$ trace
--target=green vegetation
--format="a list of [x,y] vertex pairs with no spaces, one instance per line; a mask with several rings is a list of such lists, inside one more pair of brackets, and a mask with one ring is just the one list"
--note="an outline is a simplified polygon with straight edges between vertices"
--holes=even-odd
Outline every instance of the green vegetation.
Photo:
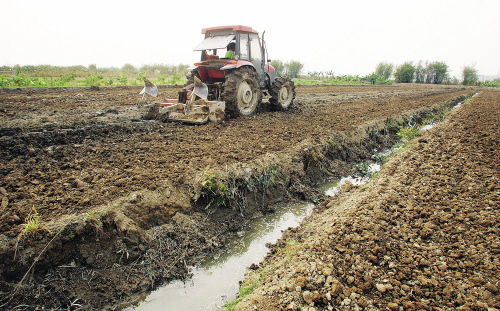
[[310,72],[307,77],[302,77],[293,81],[297,85],[358,85],[363,84],[360,77],[356,76],[350,76],[346,75],[342,76],[323,76],[321,72]]
[[427,83],[440,84],[447,82],[449,80],[448,75],[448,65],[443,62],[434,62],[430,63],[427,63],[426,72],[426,78],[425,82]]
[[[425,66],[421,60],[415,67],[412,62],[406,62],[403,64],[398,66],[394,74],[396,83],[410,83],[415,82],[415,83],[438,84],[460,84],[459,79],[455,77],[450,78],[448,70],[449,70],[448,65],[443,62],[425,62]],[[471,68],[474,70],[468,72],[467,78],[465,83],[470,83],[467,81],[474,80],[475,69]],[[467,69],[471,69],[469,66]]]
[[402,153],[407,150],[412,148],[414,143],[408,142],[407,143],[399,144],[395,146],[397,149],[395,153],[395,154],[399,154]]
[[365,80],[367,80],[373,85],[378,84],[376,85],[383,84],[392,84],[392,81],[385,77],[377,74],[376,73],[372,73],[371,75],[365,77]]
[[247,281],[241,284],[238,294],[238,298],[237,298],[232,301],[228,302],[224,305],[222,306],[222,310],[227,311],[232,311],[241,300],[247,295],[254,291],[257,286],[259,285],[263,278],[264,274],[263,272],[259,275],[254,272],[252,272],[252,277],[250,278],[247,277]]
[[405,62],[404,64],[397,67],[395,72],[394,74],[396,83],[412,83],[414,78],[415,71],[415,67],[413,66],[413,62]]
[[[130,64],[126,64],[120,68],[113,67],[105,68],[98,68],[94,63],[87,66],[75,66],[27,65],[23,66],[17,65],[12,67],[6,66],[0,66],[0,87],[64,87],[143,85],[143,77],[145,76],[152,82],[159,85],[184,85],[187,81],[185,76],[188,65],[182,64],[177,65],[155,64],[142,65],[139,69]],[[419,61],[416,66],[411,62],[407,62],[394,68],[394,64],[383,62],[378,63],[374,72],[366,76],[350,75],[335,75],[332,70],[318,71],[311,71],[304,75],[300,75],[305,65],[298,61],[283,62],[279,60],[274,60],[270,63],[275,67],[276,74],[292,77],[296,85],[373,85],[392,84],[391,75],[394,75],[395,83],[413,83],[454,84],[475,85],[495,87],[500,87],[500,79],[479,82],[476,69],[472,66],[463,67],[462,81],[455,77],[450,78],[448,72],[448,65],[443,62],[425,62]]]
[[407,127],[402,127],[396,135],[398,137],[403,141],[409,141],[415,138],[419,135],[420,126],[409,126]]
[[487,81],[489,80],[482,82],[478,82],[477,85],[482,86],[496,87],[500,87],[500,79],[495,79],[492,81]]
[[25,223],[21,225],[22,228],[20,233],[18,236],[18,241],[22,239],[23,238],[27,238],[32,236],[38,232],[43,231],[48,231],[46,227],[40,223],[40,217],[34,206],[33,205],[32,210],[26,219],[25,218]]
[[208,203],[206,210],[213,206],[215,208],[224,206],[228,205],[229,193],[228,189],[225,184],[219,181],[219,176],[213,171],[207,170],[202,178],[198,184],[202,195],[207,199]]
[[278,252],[282,252],[285,253],[286,257],[289,259],[291,258],[291,254],[292,254],[296,253],[301,243],[297,241],[292,239],[285,242],[286,246]]
[[336,76],[329,72],[309,72],[307,77],[301,77],[293,81],[297,85],[356,85],[379,84],[391,84],[392,82],[374,74],[362,77],[355,75],[348,75]]
[[462,84],[465,85],[476,85],[477,83],[478,78],[477,75],[477,71],[474,66],[466,66],[463,68],[462,75]]
[[356,165],[356,168],[357,170],[355,174],[357,177],[370,177],[371,175],[370,168],[371,164],[370,162],[362,161]]
[[85,217],[85,219],[93,224],[98,230],[102,229],[103,225],[99,215],[102,213],[98,211],[92,211],[88,213],[87,213]]
[[386,80],[389,79],[393,72],[393,65],[394,64],[381,62],[377,65],[375,73],[378,76],[382,77]]
[[297,61],[292,61],[285,63],[279,60],[275,60],[271,62],[271,64],[275,69],[277,77],[278,76],[288,76],[293,79],[298,77],[304,66],[303,64]]
[[419,61],[417,67],[415,67],[415,83],[425,83],[426,71],[425,67],[423,66],[422,61]]
[[0,67],[0,87],[61,87],[84,86],[107,86],[130,85],[143,85],[142,77],[146,75],[151,82],[158,84],[170,84],[181,85],[186,83],[185,72],[188,66],[181,64],[177,66],[171,65],[158,64],[144,65],[138,69],[129,64],[124,65],[121,69],[115,68],[97,68],[96,64],[92,64],[87,67],[81,66],[75,66],[63,67],[46,65],[32,66],[23,66],[17,65],[13,67],[3,66]]

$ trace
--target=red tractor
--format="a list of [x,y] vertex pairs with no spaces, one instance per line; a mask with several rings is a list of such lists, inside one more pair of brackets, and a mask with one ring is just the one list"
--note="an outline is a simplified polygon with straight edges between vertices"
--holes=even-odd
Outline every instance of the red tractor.
[[[157,103],[145,106],[146,118],[157,118],[190,123],[202,124],[208,121],[221,121],[226,115],[235,116],[246,116],[254,114],[262,100],[263,93],[270,96],[269,101],[273,108],[277,110],[287,109],[292,103],[295,97],[295,89],[293,81],[286,77],[276,77],[275,70],[267,56],[265,41],[258,36],[258,32],[249,27],[243,26],[225,26],[221,27],[204,28],[202,32],[206,38],[194,49],[201,52],[201,60],[189,68],[188,82],[177,99],[167,99],[165,103]],[[158,87],[144,77],[146,85],[140,94],[156,96],[158,92]]]
[[193,82],[195,77],[202,81],[208,88],[208,100],[224,101],[226,113],[246,116],[254,114],[262,99],[263,94],[270,96],[269,101],[275,109],[287,109],[292,103],[295,97],[295,89],[293,81],[286,77],[276,77],[275,70],[267,56],[266,45],[264,39],[264,33],[260,39],[258,32],[249,27],[238,25],[215,27],[201,29],[206,38],[193,50],[201,52],[201,61],[196,63],[188,69],[191,73],[188,77],[188,83]]

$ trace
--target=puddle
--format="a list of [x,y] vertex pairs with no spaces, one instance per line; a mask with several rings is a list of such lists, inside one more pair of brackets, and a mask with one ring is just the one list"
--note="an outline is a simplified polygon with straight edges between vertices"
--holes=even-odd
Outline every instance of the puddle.
[[431,124],[427,124],[421,127],[420,130],[421,131],[425,131],[430,129],[436,126],[437,124],[438,123],[435,123]]
[[378,152],[375,148],[374,153],[376,153],[372,156],[373,162],[369,162],[366,171],[368,176],[362,177],[357,177],[351,176],[343,177],[340,179],[331,181],[324,184],[318,187],[318,190],[323,191],[327,196],[334,197],[340,190],[342,186],[349,182],[350,183],[356,186],[362,185],[366,183],[370,180],[370,175],[375,173],[381,169],[381,165],[378,163],[377,158],[382,158],[382,157],[391,155],[391,154],[398,149],[394,147]]
[[243,279],[247,268],[253,263],[257,264],[262,261],[269,250],[265,245],[269,243],[275,243],[282,235],[282,231],[290,227],[297,227],[302,220],[312,212],[314,205],[309,203],[278,206],[275,212],[263,218],[252,221],[247,231],[241,233],[241,239],[233,246],[218,258],[206,262],[199,267],[191,267],[193,275],[187,282],[175,281],[149,294],[144,301],[135,307],[130,307],[124,310],[160,310],[164,311],[173,310],[204,310],[211,311],[221,310],[221,306],[227,302],[236,299],[239,288],[239,281]]
[[[319,190],[324,192],[326,196],[334,197],[340,190],[342,186],[349,182],[353,185],[357,186],[362,185],[368,182],[370,178],[369,176],[364,177],[360,177],[346,176],[348,177],[343,177],[339,180],[335,180],[330,182],[328,182],[318,188]],[[374,163],[369,165],[368,170],[367,170],[369,174],[373,174],[381,169],[381,164]]]

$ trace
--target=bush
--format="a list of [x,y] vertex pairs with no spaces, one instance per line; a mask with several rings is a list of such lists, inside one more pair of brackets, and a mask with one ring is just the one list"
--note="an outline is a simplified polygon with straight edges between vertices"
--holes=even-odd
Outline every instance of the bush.
[[415,68],[413,65],[413,62],[405,62],[404,64],[397,67],[395,72],[394,74],[396,83],[412,83],[414,78]]
[[377,65],[375,73],[376,75],[384,78],[384,80],[385,80],[389,79],[393,72],[393,64],[380,62],[378,65]]
[[463,68],[462,75],[463,80],[462,83],[464,85],[476,85],[478,79],[477,74],[477,70],[472,66],[466,66]]

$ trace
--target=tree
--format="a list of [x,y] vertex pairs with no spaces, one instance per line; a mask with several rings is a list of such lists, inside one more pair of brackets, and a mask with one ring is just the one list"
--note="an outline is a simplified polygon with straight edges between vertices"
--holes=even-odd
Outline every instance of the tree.
[[396,83],[412,83],[414,78],[415,68],[413,65],[413,62],[405,62],[404,64],[397,67],[395,72],[394,74]]
[[121,70],[127,72],[136,72],[137,70],[132,64],[126,63],[126,64],[122,66]]
[[448,65],[447,65],[443,62],[435,62],[433,63],[432,63],[434,70],[435,75],[434,76],[433,83],[436,84],[442,84],[446,80],[448,73]]
[[375,73],[378,76],[384,77],[385,80],[389,79],[393,72],[393,64],[381,62],[377,65]]
[[276,75],[279,76],[284,74],[285,72],[285,66],[282,61],[278,60],[273,60],[272,62],[271,60],[271,64],[275,69]]
[[427,67],[426,68],[426,76],[425,83],[428,83],[439,84],[443,83],[448,76],[448,65],[447,65],[443,62],[433,62],[431,63],[426,63]]
[[466,66],[463,68],[462,75],[463,80],[462,84],[465,85],[475,85],[477,82],[478,78],[477,73],[477,71],[474,66]]
[[97,71],[97,69],[96,64],[90,64],[89,66],[88,64],[88,69],[91,71]]
[[291,61],[286,64],[286,74],[291,78],[297,78],[303,68],[303,64],[297,61]]
[[424,83],[425,81],[426,70],[425,69],[422,64],[422,60],[421,62],[420,60],[415,70],[415,83]]

